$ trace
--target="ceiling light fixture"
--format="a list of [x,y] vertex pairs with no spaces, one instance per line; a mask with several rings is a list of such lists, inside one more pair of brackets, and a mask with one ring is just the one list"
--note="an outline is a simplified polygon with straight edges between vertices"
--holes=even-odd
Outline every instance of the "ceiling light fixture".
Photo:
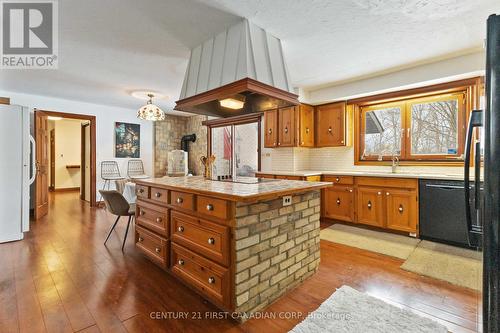
[[137,114],[137,116],[139,119],[155,121],[163,120],[165,119],[165,115],[164,111],[159,108],[159,107],[152,103],[152,99],[155,95],[151,93],[146,94],[149,98],[147,104],[140,108]]
[[243,96],[237,95],[236,98],[228,98],[220,100],[219,101],[220,106],[227,108],[238,110],[236,109],[242,109],[244,106],[245,101],[245,97]]

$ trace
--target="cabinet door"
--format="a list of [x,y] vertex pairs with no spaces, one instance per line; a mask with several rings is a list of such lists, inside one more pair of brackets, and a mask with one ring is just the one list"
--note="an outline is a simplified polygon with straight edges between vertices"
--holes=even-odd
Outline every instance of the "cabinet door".
[[277,147],[278,131],[278,110],[273,110],[271,111],[266,111],[264,117],[264,126],[265,130],[264,137],[264,146],[267,148]]
[[384,194],[386,198],[387,216],[387,228],[402,231],[416,233],[417,229],[417,196],[416,191],[399,189],[386,189]]
[[307,105],[300,105],[298,115],[299,136],[299,140],[298,145],[302,147],[314,147],[314,107]]
[[283,147],[291,147],[295,146],[295,107],[291,106],[293,107],[280,108],[278,114],[278,122],[279,126],[278,135],[278,146]]
[[317,106],[316,110],[316,138],[317,136],[316,146],[320,147],[339,146],[345,146],[345,102],[337,103]]
[[343,186],[333,185],[335,186],[325,189],[324,193],[325,197],[324,202],[324,216],[328,218],[345,221],[352,222],[354,221],[354,197],[353,188],[349,186]]
[[370,187],[359,186],[357,189],[357,222],[359,223],[381,227],[385,226],[383,213],[384,209],[383,204],[383,189]]

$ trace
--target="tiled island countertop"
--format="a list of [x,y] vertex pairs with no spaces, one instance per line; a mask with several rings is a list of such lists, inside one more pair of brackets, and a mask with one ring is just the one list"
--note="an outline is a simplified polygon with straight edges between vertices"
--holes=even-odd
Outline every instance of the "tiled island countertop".
[[[274,180],[251,184],[206,180],[202,177],[161,178],[137,180],[136,248],[165,270],[171,273],[205,298],[222,309],[231,313],[231,317],[243,321],[252,313],[262,310],[278,298],[300,284],[318,270],[320,258],[320,213],[321,191],[332,183],[285,180]],[[284,201],[282,196],[290,196],[290,200]]]

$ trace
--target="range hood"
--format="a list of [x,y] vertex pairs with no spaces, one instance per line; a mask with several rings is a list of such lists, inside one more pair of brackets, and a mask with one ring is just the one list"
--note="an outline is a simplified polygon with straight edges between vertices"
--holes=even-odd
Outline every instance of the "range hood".
[[227,117],[268,110],[274,108],[299,104],[297,95],[293,93],[286,65],[283,56],[281,40],[269,34],[263,29],[245,19],[191,50],[190,60],[184,80],[180,98],[176,103],[175,110],[220,117]]

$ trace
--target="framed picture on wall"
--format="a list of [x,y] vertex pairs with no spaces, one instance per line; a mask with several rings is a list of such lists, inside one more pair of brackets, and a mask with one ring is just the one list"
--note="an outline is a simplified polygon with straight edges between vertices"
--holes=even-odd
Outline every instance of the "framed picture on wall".
[[125,123],[121,122],[115,122],[115,158],[140,158],[140,125],[138,124]]

